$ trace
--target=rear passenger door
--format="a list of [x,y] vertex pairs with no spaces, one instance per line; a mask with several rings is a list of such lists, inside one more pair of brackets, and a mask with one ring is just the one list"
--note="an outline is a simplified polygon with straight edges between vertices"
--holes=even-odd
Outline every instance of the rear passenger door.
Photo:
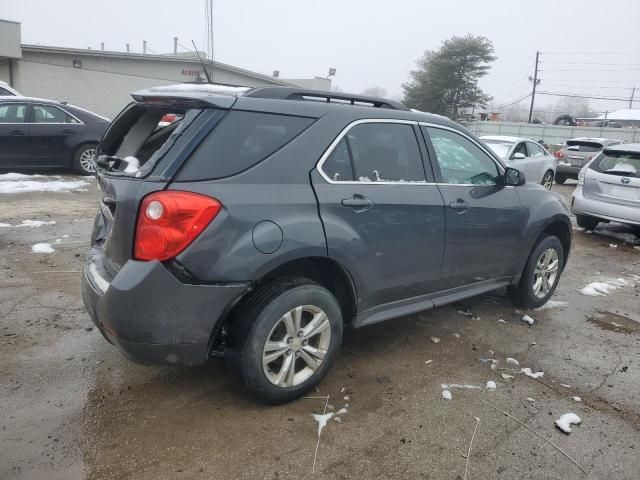
[[453,288],[512,276],[517,273],[514,269],[520,250],[519,244],[525,219],[514,187],[501,185],[502,167],[476,142],[459,131],[435,125],[421,127],[429,147],[437,181],[445,203],[446,238],[443,271],[443,279],[448,288]]
[[28,116],[28,105],[25,103],[19,103],[10,102],[0,104],[0,168],[12,168],[29,166],[29,149],[30,147],[28,135],[29,131]]
[[353,123],[341,133],[323,156],[312,178],[326,235],[329,256],[347,268],[356,282],[359,312],[375,306],[432,292],[439,288],[444,240],[444,213],[443,200],[430,174],[426,176],[421,156],[427,152],[417,143],[419,131],[415,122],[372,120],[362,120]]

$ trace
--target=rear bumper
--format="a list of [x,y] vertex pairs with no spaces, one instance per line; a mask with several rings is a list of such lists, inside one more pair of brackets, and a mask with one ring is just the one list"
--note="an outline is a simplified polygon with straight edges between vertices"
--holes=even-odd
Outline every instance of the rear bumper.
[[640,225],[640,210],[636,207],[587,198],[583,194],[582,186],[577,186],[572,196],[571,207],[571,213],[578,215],[585,215],[626,224]]
[[557,164],[556,175],[560,174],[564,175],[568,177],[577,179],[579,173],[582,167],[576,167],[559,163]]
[[125,356],[138,363],[165,363],[195,365],[205,363],[208,354],[209,342],[225,313],[248,288],[248,284],[242,283],[211,285],[191,285],[182,283],[157,261],[149,262],[128,261],[114,277],[110,278],[101,268],[102,254],[94,248],[87,257],[82,278],[82,295],[84,304],[95,325],[108,340],[119,348]]

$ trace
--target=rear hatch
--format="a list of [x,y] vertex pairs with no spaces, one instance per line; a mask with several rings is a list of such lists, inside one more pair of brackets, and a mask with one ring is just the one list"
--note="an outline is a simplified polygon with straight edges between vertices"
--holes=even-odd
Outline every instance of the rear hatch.
[[137,215],[142,198],[153,192],[165,189],[183,163],[208,133],[226,113],[236,100],[233,96],[208,96],[204,98],[181,98],[177,94],[157,95],[134,95],[136,101],[125,108],[112,123],[99,145],[96,159],[99,209],[92,236],[93,255],[99,254],[103,259],[99,266],[110,278],[132,257]]
[[580,140],[569,140],[563,149],[564,157],[563,162],[569,164],[574,167],[582,167],[603,149],[603,144],[594,141]]
[[606,149],[590,164],[585,173],[585,182],[583,188],[583,193],[586,197],[624,205],[640,207],[640,152],[626,151],[618,149]]

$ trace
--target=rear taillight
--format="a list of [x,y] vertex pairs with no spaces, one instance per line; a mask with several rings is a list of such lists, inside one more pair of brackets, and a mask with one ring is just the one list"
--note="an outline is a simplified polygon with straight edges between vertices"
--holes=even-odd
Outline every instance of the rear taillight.
[[560,150],[559,150],[555,152],[554,155],[557,158],[563,158],[564,156],[563,152]]
[[216,216],[222,208],[221,203],[213,198],[196,193],[180,191],[163,191],[150,194],[143,199],[138,216],[134,247],[134,259],[147,261],[152,260],[162,261],[175,257],[194,241]]

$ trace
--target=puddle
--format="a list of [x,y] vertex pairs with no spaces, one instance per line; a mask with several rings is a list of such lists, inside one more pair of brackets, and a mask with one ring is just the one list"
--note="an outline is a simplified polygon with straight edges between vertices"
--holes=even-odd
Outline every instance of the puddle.
[[594,316],[587,317],[587,321],[592,323],[604,330],[619,332],[627,334],[631,334],[636,332],[640,332],[640,323],[627,317],[606,311],[598,311]]

